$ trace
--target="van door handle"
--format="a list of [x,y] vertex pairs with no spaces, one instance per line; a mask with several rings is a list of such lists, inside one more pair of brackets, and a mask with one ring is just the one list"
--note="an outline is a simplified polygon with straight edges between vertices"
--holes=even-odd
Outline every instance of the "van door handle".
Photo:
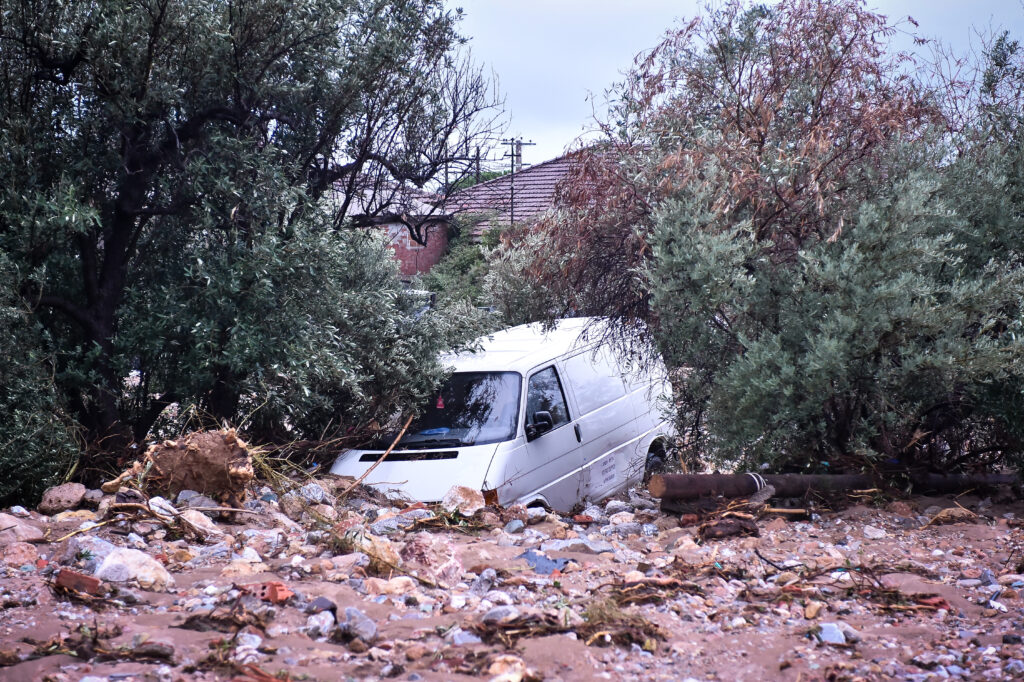
[[574,424],[574,430],[577,441],[580,443],[582,442],[581,432],[580,428],[578,424]]

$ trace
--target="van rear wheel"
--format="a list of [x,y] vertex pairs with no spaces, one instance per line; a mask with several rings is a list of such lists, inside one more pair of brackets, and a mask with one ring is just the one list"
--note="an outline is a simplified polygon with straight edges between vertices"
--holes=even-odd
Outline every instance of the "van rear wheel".
[[663,441],[657,439],[651,445],[647,454],[643,481],[646,485],[653,475],[665,472],[668,466],[667,450]]

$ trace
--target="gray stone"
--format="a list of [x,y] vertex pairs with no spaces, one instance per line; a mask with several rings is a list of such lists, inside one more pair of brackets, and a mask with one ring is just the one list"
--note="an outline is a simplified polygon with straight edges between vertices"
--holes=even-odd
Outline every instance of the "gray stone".
[[70,539],[64,553],[59,562],[66,565],[79,563],[88,573],[95,573],[100,564],[118,547],[100,538],[88,535],[78,535]]
[[475,635],[460,628],[456,627],[447,634],[445,638],[452,644],[456,646],[462,646],[482,643],[481,639]]
[[[213,499],[195,491],[182,491],[177,498],[177,504],[186,508],[200,508],[204,509],[217,508],[223,506]],[[203,513],[210,514],[214,514],[218,512],[205,511]]]
[[319,596],[312,600],[306,609],[308,613],[315,614],[327,611],[337,612],[337,604],[332,600],[324,596]]
[[548,513],[543,507],[527,507],[527,521],[528,525],[532,525],[543,522],[547,517]]
[[642,531],[642,524],[635,522],[626,522],[628,523],[613,524],[603,527],[600,532],[606,535],[615,535],[621,537],[627,537],[631,535],[640,535]]
[[505,533],[514,534],[522,532],[525,527],[525,523],[521,520],[517,519],[513,519],[506,524],[504,528]]
[[494,607],[488,611],[482,616],[481,621],[488,624],[503,624],[514,620],[519,617],[520,613],[518,609],[512,605],[500,605]]
[[77,507],[81,502],[87,490],[85,486],[79,483],[66,483],[47,489],[44,493],[41,501],[37,507],[40,513],[51,515]]
[[985,567],[981,572],[980,579],[984,585],[997,585],[998,583],[997,579],[991,570]]
[[1024,674],[1024,661],[1017,659],[1010,659],[1004,667],[1004,672],[1010,675],[1019,675]]
[[601,540],[591,540],[587,538],[574,538],[570,539],[560,539],[550,540],[543,543],[540,548],[542,552],[561,551],[587,553],[597,554],[605,552],[613,552],[614,548],[609,542]]
[[845,637],[848,642],[855,643],[859,642],[863,639],[858,630],[845,621],[839,621],[837,625]]
[[491,568],[487,568],[474,580],[469,589],[470,593],[481,598],[492,589],[497,580],[497,575],[495,569]]
[[346,634],[351,637],[358,638],[369,644],[376,640],[377,632],[377,627],[373,620],[356,608],[348,607],[345,610],[345,618],[344,622],[340,623],[339,628]]
[[324,610],[309,616],[307,619],[305,629],[309,637],[314,639],[327,636],[333,628],[335,624],[335,617],[333,612],[328,610]]
[[11,507],[10,512],[13,515],[19,517],[26,518],[30,516],[30,512],[22,506],[14,505],[16,506]]
[[846,643],[847,640],[841,628],[835,623],[822,623],[818,635],[819,639],[825,643],[842,645]]
[[609,500],[605,506],[605,514],[609,516],[616,513],[633,510],[632,506],[629,504],[620,500]]
[[103,490],[95,489],[88,489],[85,494],[82,501],[83,504],[92,508],[97,508],[104,496]]
[[148,503],[150,509],[157,513],[174,519],[178,511],[176,507],[171,502],[160,496],[155,496],[150,498]]
[[866,539],[877,540],[885,538],[889,536],[885,530],[869,525],[863,526],[863,533]]
[[315,504],[320,504],[333,501],[328,494],[320,484],[315,482],[311,482],[298,489],[297,494],[308,502]]
[[394,533],[411,527],[416,524],[414,519],[404,518],[401,516],[394,516],[373,522],[368,528],[374,535],[385,535]]

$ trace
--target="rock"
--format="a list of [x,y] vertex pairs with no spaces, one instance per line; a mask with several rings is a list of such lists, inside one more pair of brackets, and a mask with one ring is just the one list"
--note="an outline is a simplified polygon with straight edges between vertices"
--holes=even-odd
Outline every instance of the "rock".
[[605,506],[605,514],[610,517],[612,515],[622,512],[631,511],[632,507],[628,503],[618,500],[609,500]]
[[846,643],[846,638],[842,630],[836,623],[822,623],[817,635],[820,640],[825,643],[841,645]]
[[15,567],[19,567],[23,565],[34,565],[39,558],[39,554],[35,546],[29,543],[21,542],[13,542],[0,548],[0,559],[9,566]]
[[329,610],[323,610],[308,617],[306,623],[305,630],[309,637],[315,639],[321,637],[326,637],[334,627],[336,620],[333,612]]
[[52,518],[54,522],[79,521],[95,522],[99,520],[98,515],[93,511],[85,509],[69,510],[55,514]]
[[481,597],[489,592],[497,582],[497,575],[495,569],[491,568],[487,568],[474,580],[469,589],[470,593],[476,596]]
[[289,519],[295,521],[299,521],[309,503],[297,494],[289,492],[285,494],[280,498],[279,503],[282,513]]
[[848,642],[855,643],[860,642],[862,638],[858,630],[845,621],[838,621],[837,626],[845,637]]
[[103,561],[95,573],[95,577],[112,582],[136,582],[141,588],[154,591],[164,591],[174,584],[174,579],[160,563],[146,554],[138,550],[122,548],[118,548],[109,554]]
[[636,522],[611,524],[602,528],[600,533],[607,535],[614,535],[625,538],[631,535],[641,535],[643,532],[643,525]]
[[809,620],[816,619],[824,606],[823,602],[815,600],[810,600],[806,606],[804,612],[804,617]]
[[99,566],[117,547],[108,541],[89,535],[80,535],[72,537],[59,561],[63,564],[79,564],[86,572],[95,573]]
[[544,508],[540,507],[529,507],[526,509],[527,517],[527,525],[534,525],[542,522],[547,518],[548,514]]
[[44,535],[42,531],[30,522],[6,513],[0,513],[0,546],[15,542],[43,542]]
[[421,532],[412,537],[402,549],[400,555],[403,562],[419,571],[423,576],[443,587],[449,587],[460,581],[464,570],[455,548],[448,537],[436,536],[427,532]]
[[194,509],[185,509],[179,513],[179,519],[185,523],[189,529],[195,532],[203,539],[210,538],[221,538],[225,533],[205,514]]
[[148,641],[148,640],[135,645],[132,649],[133,658],[138,659],[152,659],[172,661],[175,651],[175,647],[170,643],[158,641]]
[[378,574],[391,574],[403,561],[394,546],[388,539],[367,533],[360,529],[354,529],[345,533],[341,537],[341,547],[349,551],[361,552],[370,558],[370,562],[367,568],[372,572]]
[[465,631],[458,627],[451,629],[446,635],[445,639],[455,646],[462,646],[475,644],[479,644],[483,641],[477,636],[472,633]]
[[864,537],[870,540],[877,540],[885,538],[889,536],[885,530],[869,525],[865,525],[862,530]]
[[326,611],[337,612],[337,604],[332,600],[324,596],[317,596],[306,608],[307,613],[316,614]]
[[26,518],[30,517],[30,512],[22,506],[14,505],[16,506],[11,507],[10,512],[13,515],[19,517]]
[[543,543],[540,548],[542,552],[561,551],[587,553],[597,554],[605,552],[610,552],[614,551],[614,547],[609,542],[600,540],[591,540],[587,538],[570,538],[572,539],[550,540]]
[[371,577],[365,579],[364,584],[367,594],[375,596],[379,595],[394,596],[400,596],[413,593],[417,591],[417,582],[413,579],[407,576],[398,576],[389,580]]
[[47,489],[44,493],[42,499],[37,508],[40,513],[51,515],[77,507],[81,502],[87,491],[86,487],[79,483],[66,483]]
[[1005,574],[998,577],[997,582],[1001,585],[1007,586],[1017,584],[1015,583],[1020,583],[1024,584],[1024,575],[1014,573],[1012,574]]
[[608,522],[612,524],[623,524],[635,522],[635,514],[628,511],[621,511],[608,516]]
[[324,488],[318,483],[314,481],[301,487],[296,491],[298,495],[308,503],[312,504],[333,503],[333,500]]
[[482,616],[481,621],[486,624],[503,624],[514,620],[519,617],[520,613],[516,607],[511,605],[500,605],[494,607],[488,611]]
[[[222,506],[215,500],[196,491],[190,490],[182,490],[176,499],[177,505],[182,508],[201,508],[205,509],[218,508]],[[210,514],[214,514],[217,512],[203,512]]]
[[524,528],[526,524],[521,520],[517,519],[513,519],[506,524],[504,528],[504,532],[511,534],[521,533]]
[[375,521],[369,526],[369,530],[376,535],[388,535],[411,527],[415,525],[415,520],[399,516],[394,516]]
[[150,509],[155,512],[162,515],[174,519],[178,513],[177,508],[167,499],[159,496],[155,496],[149,499],[148,504]]
[[442,501],[442,505],[446,510],[453,511],[457,510],[464,516],[471,516],[486,505],[485,504],[481,491],[464,486],[454,486],[447,491]]
[[230,561],[219,573],[223,577],[237,578],[242,577],[247,577],[264,573],[269,572],[270,568],[265,563],[259,562],[253,562],[245,558],[241,558]]
[[339,630],[347,637],[359,639],[367,644],[371,644],[375,641],[377,634],[377,627],[373,620],[372,620],[359,610],[351,607],[347,607],[344,612],[345,620],[339,624]]

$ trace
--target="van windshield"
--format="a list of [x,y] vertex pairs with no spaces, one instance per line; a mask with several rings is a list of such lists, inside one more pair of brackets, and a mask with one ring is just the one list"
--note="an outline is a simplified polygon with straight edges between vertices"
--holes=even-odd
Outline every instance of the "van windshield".
[[[514,372],[462,372],[452,374],[435,396],[412,423],[397,447],[403,449],[424,449],[489,444],[513,439],[516,431],[522,376]],[[397,433],[393,432],[376,441],[373,447],[383,449],[390,445]]]

